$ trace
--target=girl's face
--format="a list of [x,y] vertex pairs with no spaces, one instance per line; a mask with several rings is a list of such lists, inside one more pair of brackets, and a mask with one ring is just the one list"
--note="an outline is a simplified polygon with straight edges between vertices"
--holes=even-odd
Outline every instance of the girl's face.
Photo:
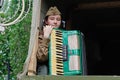
[[49,16],[48,17],[48,18],[46,22],[47,25],[50,25],[54,28],[59,28],[61,24],[61,16],[59,15],[51,15]]

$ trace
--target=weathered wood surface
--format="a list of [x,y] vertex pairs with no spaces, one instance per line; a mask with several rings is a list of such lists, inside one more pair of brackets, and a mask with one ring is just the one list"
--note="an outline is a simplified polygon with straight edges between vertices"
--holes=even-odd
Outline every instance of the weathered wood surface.
[[113,1],[109,2],[102,2],[88,3],[82,3],[78,4],[78,7],[76,8],[77,10],[82,9],[92,9],[105,8],[111,8],[120,7],[120,1]]
[[31,77],[33,76],[29,77],[27,76],[22,79],[23,80],[120,80],[120,76],[42,76],[38,75],[40,76],[35,76]]
[[37,38],[38,34],[38,30],[39,32],[38,28],[40,25],[40,14],[41,4],[41,0],[33,0],[32,14],[32,17],[31,30],[29,44],[29,48],[27,57],[23,67],[23,71],[19,74],[17,76],[18,79],[20,79],[24,76],[26,75],[28,68],[31,56],[31,55],[35,55],[35,53],[37,49],[37,42],[38,36]]

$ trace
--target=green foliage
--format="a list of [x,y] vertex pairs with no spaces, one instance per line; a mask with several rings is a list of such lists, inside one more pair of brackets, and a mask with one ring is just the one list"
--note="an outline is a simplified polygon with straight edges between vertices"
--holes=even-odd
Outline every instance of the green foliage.
[[7,64],[10,63],[10,80],[16,80],[16,76],[21,70],[22,72],[23,65],[27,56],[29,43],[30,35],[31,20],[32,10],[26,17],[25,19],[20,22],[14,25],[10,26],[6,29],[4,33],[0,34],[0,75],[3,75],[1,76],[0,76],[0,80],[4,80],[7,77],[8,73],[8,69]]
[[[13,0],[4,0],[3,3],[3,5],[0,9],[0,22],[4,22],[12,18],[13,15],[15,15],[15,11],[16,12],[18,8],[18,4],[20,4],[20,2],[19,2],[16,0],[17,1]],[[12,5],[15,4],[17,5]],[[21,6],[20,7],[21,9]]]

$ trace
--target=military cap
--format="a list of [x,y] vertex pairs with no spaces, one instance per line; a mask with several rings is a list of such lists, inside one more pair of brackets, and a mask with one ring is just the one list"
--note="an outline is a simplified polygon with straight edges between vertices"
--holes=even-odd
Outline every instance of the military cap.
[[57,8],[55,5],[54,7],[50,7],[46,14],[46,16],[55,15],[61,15],[61,13]]

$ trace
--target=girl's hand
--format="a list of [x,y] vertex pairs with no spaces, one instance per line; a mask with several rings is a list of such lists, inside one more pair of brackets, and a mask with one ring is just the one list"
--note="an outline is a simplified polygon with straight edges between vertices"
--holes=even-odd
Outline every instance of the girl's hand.
[[49,38],[50,35],[53,28],[53,27],[49,25],[45,25],[47,26],[44,26],[43,30],[44,34],[44,38]]

